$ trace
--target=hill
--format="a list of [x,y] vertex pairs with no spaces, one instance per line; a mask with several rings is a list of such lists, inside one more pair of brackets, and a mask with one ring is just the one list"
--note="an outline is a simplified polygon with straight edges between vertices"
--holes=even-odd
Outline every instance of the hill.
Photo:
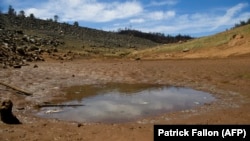
[[136,51],[135,51],[129,55],[134,58],[153,59],[169,59],[178,58],[176,59],[183,58],[223,58],[232,56],[236,56],[249,55],[250,53],[250,24],[234,28],[230,30],[213,35],[199,38],[190,40],[186,42],[182,42],[171,44],[159,45],[158,47],[147,49]]
[[[117,34],[112,32],[108,32],[100,30],[77,26],[72,25],[65,23],[59,23],[54,21],[48,20],[44,20],[28,17],[23,17],[12,15],[4,14],[0,14],[1,23],[0,24],[3,27],[7,29],[13,29],[18,30],[22,29],[25,33],[30,34],[36,34],[36,36],[48,36],[59,39],[64,40],[67,45],[68,41],[72,46],[78,47],[79,45],[89,47],[112,47],[127,48],[132,47],[136,48],[147,47],[151,47],[156,45],[156,43],[149,40],[133,37],[132,39],[130,36]],[[69,40],[73,40],[79,44],[72,44]]]
[[15,66],[19,67],[26,64],[25,61],[43,61],[49,59],[67,60],[71,60],[77,57],[123,57],[130,53],[131,51],[140,49],[149,48],[156,46],[160,44],[150,40],[143,38],[132,36],[134,35],[121,34],[114,32],[109,32],[85,27],[81,27],[77,25],[72,25],[65,23],[60,23],[50,20],[44,20],[38,19],[33,16],[26,17],[14,14],[6,14],[0,13],[0,63],[3,64],[3,67],[10,66]]
[[72,25],[65,23],[61,23],[51,20],[44,20],[38,19],[33,16],[28,17],[12,14],[0,14],[0,61],[3,65],[3,67],[10,66],[15,66],[19,67],[26,64],[25,61],[43,61],[48,59],[67,60],[71,60],[78,57],[117,57],[122,58],[126,57],[140,59],[162,59],[185,58],[221,58],[231,56],[250,54],[249,44],[250,36],[250,24],[244,24],[227,31],[210,36],[194,39],[189,36],[185,36],[179,35],[175,36],[165,35],[158,33],[145,33],[138,31],[129,29],[121,30],[117,32],[110,32],[84,27],[80,27],[77,25]]
[[[65,23],[60,23],[50,20],[41,20],[31,16],[27,17],[11,14],[0,14],[0,25],[1,33],[12,33],[6,37],[2,37],[0,41],[2,45],[8,42],[3,40],[10,40],[9,36],[14,36],[21,40],[17,42],[13,40],[13,44],[16,46],[30,46],[30,42],[31,41],[21,41],[26,37],[33,40],[31,42],[34,42],[34,46],[42,48],[57,48],[57,50],[66,51],[76,51],[83,56],[123,56],[127,54],[132,50],[147,48],[153,47],[160,44],[150,40],[142,38],[129,35],[125,35],[114,32],[109,32],[85,27],[81,27],[76,25],[72,25]],[[57,42],[51,44],[49,43],[43,44],[48,41],[51,42]],[[23,34],[17,34],[13,35],[16,31]]]

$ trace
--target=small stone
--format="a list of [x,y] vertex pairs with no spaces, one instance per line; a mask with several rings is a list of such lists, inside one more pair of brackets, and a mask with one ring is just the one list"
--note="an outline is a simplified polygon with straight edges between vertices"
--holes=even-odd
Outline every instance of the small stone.
[[142,60],[140,59],[142,58],[138,57],[134,59],[137,61]]
[[185,52],[187,52],[191,51],[187,48],[186,48],[181,51]]
[[79,124],[78,122],[77,127],[79,127],[83,126],[80,122]]
[[25,108],[23,107],[18,107],[17,110],[25,110]]
[[13,68],[21,68],[23,66],[19,65],[14,65]]
[[34,68],[38,68],[38,65],[35,64],[33,67]]

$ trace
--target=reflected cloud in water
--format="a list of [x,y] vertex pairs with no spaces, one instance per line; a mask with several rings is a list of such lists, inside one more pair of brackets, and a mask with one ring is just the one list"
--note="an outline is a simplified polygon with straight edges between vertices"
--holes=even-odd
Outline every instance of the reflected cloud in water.
[[[42,117],[51,118],[57,118],[57,119],[74,121],[83,122],[122,122],[134,120],[138,118],[156,115],[173,111],[189,109],[203,104],[211,102],[216,99],[208,93],[187,88],[177,87],[160,86],[154,87],[154,86],[143,89],[132,91],[128,94],[127,92],[115,87],[113,87],[107,91],[105,85],[105,91],[97,91],[95,95],[84,97],[80,100],[78,99],[72,100],[68,102],[64,102],[63,104],[83,104],[86,106],[76,107],[52,108],[45,107],[41,109],[37,115]],[[54,110],[54,113],[46,114],[47,110]]]

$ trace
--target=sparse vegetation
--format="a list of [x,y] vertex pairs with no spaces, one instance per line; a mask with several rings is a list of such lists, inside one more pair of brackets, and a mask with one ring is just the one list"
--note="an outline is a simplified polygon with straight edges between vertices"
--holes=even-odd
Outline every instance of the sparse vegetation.
[[[131,54],[131,57],[147,57],[157,55],[180,53],[191,51],[192,52],[204,50],[214,49],[221,50],[222,53],[225,49],[229,48],[229,44],[231,40],[232,41],[238,36],[241,38],[249,38],[250,32],[250,24],[243,26],[224,32],[220,33],[219,33],[215,35],[204,37],[194,39],[187,42],[182,43],[178,43],[162,45],[158,46],[159,47],[152,48],[136,51]],[[242,53],[248,53],[245,49],[245,52],[243,51]],[[238,52],[241,52],[240,48]],[[213,52],[216,53],[218,52]],[[238,54],[240,53],[235,53]]]
[[[34,31],[36,36],[48,36],[60,39],[65,40],[65,47],[70,47],[74,46],[74,48],[78,49],[82,49],[82,46],[85,46],[85,49],[91,48],[93,49],[101,47],[102,48],[117,48],[121,49],[132,48],[136,49],[143,48],[152,47],[158,45],[158,43],[145,39],[137,37],[132,38],[127,35],[123,35],[115,33],[98,30],[85,27],[80,27],[78,22],[76,21],[71,25],[67,23],[58,23],[59,15],[55,15],[53,20],[51,19],[43,20],[36,18],[32,12],[28,17],[25,17],[25,13],[21,10],[17,16],[14,9],[10,5],[8,14],[1,14],[0,16],[2,20],[2,24],[4,24],[4,27],[10,29],[21,29],[30,34],[34,34]],[[72,43],[71,40],[75,40]]]
[[233,28],[235,28],[240,27],[245,25],[250,24],[250,17],[249,19],[245,21],[240,21],[238,24],[237,22]]
[[[128,48],[133,48],[135,49],[151,47],[161,44],[171,43],[175,43],[181,41],[185,41],[193,38],[185,34],[184,36],[180,34],[176,36],[167,35],[167,36],[161,33],[144,33],[140,31],[128,29],[117,31],[119,32],[109,32],[92,29],[85,27],[80,27],[78,22],[76,20],[72,25],[65,23],[58,23],[59,16],[55,14],[52,21],[52,18],[46,20],[46,21],[36,18],[32,12],[26,19],[25,14],[22,9],[17,16],[15,11],[13,7],[9,5],[9,10],[7,15],[5,14],[1,14],[2,17],[5,17],[5,21],[13,24],[6,24],[10,28],[14,28],[12,27],[23,29],[29,32],[32,30],[36,30],[36,33],[46,35],[52,36],[56,38],[62,38],[65,40],[72,38],[76,40],[81,40],[82,42],[80,46],[84,45],[86,47],[95,47]],[[73,44],[73,46],[79,46],[74,44]],[[20,19],[21,16],[24,19]]]

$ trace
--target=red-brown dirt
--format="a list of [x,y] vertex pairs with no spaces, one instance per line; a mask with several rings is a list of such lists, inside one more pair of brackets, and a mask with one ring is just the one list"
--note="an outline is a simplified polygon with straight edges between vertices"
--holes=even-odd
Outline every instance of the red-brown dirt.
[[[32,62],[30,66],[25,66],[20,69],[0,69],[0,81],[27,91],[33,93],[33,96],[23,96],[16,94],[16,92],[4,86],[0,85],[0,90],[1,100],[9,98],[14,102],[13,112],[23,124],[19,125],[10,125],[0,122],[0,140],[3,141],[42,141],[49,140],[72,141],[76,140],[93,141],[105,140],[128,141],[136,140],[149,141],[153,141],[153,124],[250,124],[250,116],[250,57],[246,55],[239,57],[233,57],[221,59],[184,59],[149,61],[141,60],[137,61],[131,60],[118,60],[84,59],[67,62],[56,62],[52,61],[37,63],[38,68],[34,68]],[[109,82],[138,83],[163,84],[177,86],[183,86],[208,92],[216,97],[216,101],[190,110],[178,111],[136,120],[132,122],[124,123],[107,124],[103,123],[81,123],[61,121],[54,119],[45,119],[34,116],[32,112],[33,106],[38,103],[49,101],[53,98],[62,98],[64,93],[62,88],[74,85],[93,84],[101,84]]]

